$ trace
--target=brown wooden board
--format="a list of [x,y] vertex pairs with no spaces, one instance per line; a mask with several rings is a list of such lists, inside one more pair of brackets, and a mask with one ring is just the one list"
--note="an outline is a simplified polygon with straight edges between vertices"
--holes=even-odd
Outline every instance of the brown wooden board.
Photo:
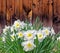
[[[54,28],[56,32],[60,31],[60,0],[0,0],[0,25],[2,29],[4,25],[7,24],[8,25],[12,25],[14,21],[18,19],[26,21],[25,20],[27,19],[29,22],[32,21],[34,22],[35,21],[37,16],[38,16],[40,20],[43,24],[45,26],[49,26],[54,27]],[[5,21],[4,22],[4,23],[3,25],[1,20]]]

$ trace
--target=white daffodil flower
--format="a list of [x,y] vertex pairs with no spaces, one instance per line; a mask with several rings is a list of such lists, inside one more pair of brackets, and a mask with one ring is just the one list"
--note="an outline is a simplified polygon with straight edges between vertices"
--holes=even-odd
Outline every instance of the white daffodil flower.
[[18,38],[22,38],[24,36],[22,32],[18,32],[18,34],[17,32]]
[[25,32],[24,35],[24,40],[34,40],[36,37],[36,31],[34,30],[29,30]]
[[18,20],[14,22],[14,27],[16,28],[20,28],[20,21]]
[[24,41],[26,42],[22,42],[23,50],[27,52],[28,51],[34,50],[33,49],[37,46],[31,41]]
[[3,33],[6,34],[10,27],[11,26],[5,26],[4,30],[3,28]]
[[42,42],[43,38],[44,40],[46,36],[42,31],[43,30],[39,30],[37,33],[37,35],[39,42]]
[[27,24],[22,21],[21,23],[21,27],[23,30],[25,26],[26,28]]
[[55,35],[55,32],[52,26],[51,30],[50,34],[51,32],[51,35]]
[[11,26],[11,32],[14,32],[15,29],[14,26]]
[[50,28],[43,28],[42,32],[46,35],[49,35],[50,33]]
[[14,27],[17,29],[23,29],[26,25],[22,20],[22,22],[19,20],[18,20],[14,22]]
[[57,40],[60,40],[60,37],[58,37]]

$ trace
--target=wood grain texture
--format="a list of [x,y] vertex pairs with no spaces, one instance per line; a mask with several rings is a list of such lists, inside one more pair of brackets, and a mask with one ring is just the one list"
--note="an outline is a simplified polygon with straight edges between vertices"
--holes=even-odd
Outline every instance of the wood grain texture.
[[[38,16],[40,20],[43,24],[45,26],[51,26],[52,27],[53,26],[56,31],[56,32],[60,31],[60,0],[0,0],[0,21],[2,16],[3,19],[1,19],[5,21],[3,22],[7,22],[3,25],[7,24],[8,25],[12,25],[14,21],[18,19],[26,21],[25,20],[27,19],[29,21],[33,20],[32,21],[34,22],[37,16]],[[2,26],[1,20],[0,23]],[[30,20],[30,19],[31,19],[32,20]]]

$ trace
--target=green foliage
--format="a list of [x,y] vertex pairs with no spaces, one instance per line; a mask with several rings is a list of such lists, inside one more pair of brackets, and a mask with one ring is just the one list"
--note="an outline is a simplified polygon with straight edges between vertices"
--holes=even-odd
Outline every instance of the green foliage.
[[[43,41],[39,43],[37,38],[35,41],[36,46],[37,45],[35,49],[30,52],[24,52],[22,47],[21,46],[21,41],[23,40],[20,39],[16,40],[13,42],[10,40],[11,39],[7,37],[7,38],[6,42],[1,42],[0,40],[0,46],[1,52],[6,53],[51,53],[53,49],[55,46],[55,41],[57,40],[53,39],[52,40],[52,36],[47,36],[49,37],[46,37]],[[58,44],[59,46],[58,49],[60,48],[60,44],[59,44],[60,42]],[[59,51],[60,51],[60,50],[59,49]]]
[[38,16],[37,15],[36,20],[33,24],[33,28],[37,30],[42,29],[42,27],[43,25]]
[[[55,41],[57,42],[56,43],[54,48],[54,52],[56,53],[60,53],[60,39]],[[60,37],[60,33],[59,32],[56,36],[56,37]]]
[[[11,36],[9,36],[13,33],[10,31],[11,30],[7,31],[7,34],[2,33],[2,34],[0,38],[0,53],[60,53],[60,41],[57,41],[57,38],[60,34],[51,35],[51,34],[46,37],[46,38],[41,41],[43,42],[39,42],[38,38],[37,36],[35,40],[34,38],[34,43],[36,46],[33,50],[29,51],[25,52],[27,51],[24,51],[22,45],[21,47],[21,42],[25,41],[22,39],[24,38],[19,38],[18,40],[16,35],[14,38],[16,39],[13,41],[11,41]],[[38,30],[43,28],[42,24],[39,19],[40,18],[37,18],[35,23],[33,25],[29,25],[29,22],[25,22],[27,23],[27,27],[26,25],[21,31],[25,31],[33,29],[31,30]],[[5,41],[2,41],[2,37],[5,36]],[[17,32],[15,29],[14,31],[15,35]],[[34,28],[31,28],[32,27]]]

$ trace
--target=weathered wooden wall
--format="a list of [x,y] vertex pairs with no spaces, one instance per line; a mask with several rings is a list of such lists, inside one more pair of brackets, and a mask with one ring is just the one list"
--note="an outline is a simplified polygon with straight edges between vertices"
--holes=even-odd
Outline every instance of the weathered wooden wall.
[[[56,32],[60,31],[60,0],[0,0],[0,24],[3,29],[3,25],[8,24],[6,25],[11,25],[12,24],[14,20],[18,19],[22,20],[26,20],[27,18],[29,21],[31,17],[32,19],[31,20],[34,21],[38,15],[40,19],[43,23],[45,27],[46,26],[53,26]],[[2,22],[2,20],[3,20],[3,21]],[[3,24],[2,25],[2,23],[3,23]]]

